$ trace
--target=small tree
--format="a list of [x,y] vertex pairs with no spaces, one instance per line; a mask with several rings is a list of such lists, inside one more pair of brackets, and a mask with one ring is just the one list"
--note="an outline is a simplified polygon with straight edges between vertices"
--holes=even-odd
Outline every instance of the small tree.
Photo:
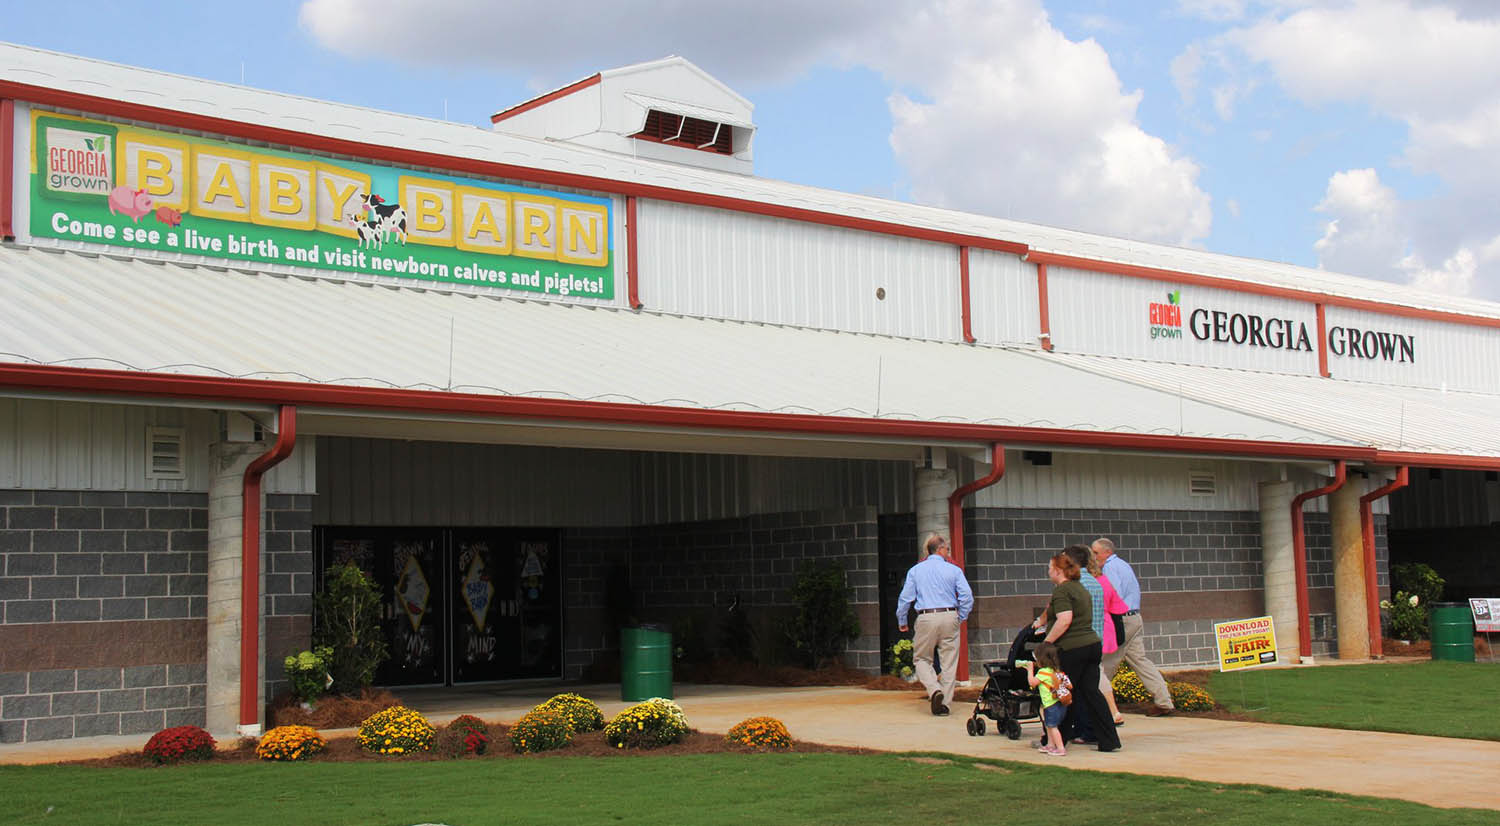
[[337,694],[355,694],[369,686],[379,665],[386,659],[387,649],[380,623],[378,590],[372,580],[357,566],[351,562],[329,568],[325,573],[323,591],[316,596],[317,620],[314,636],[315,645],[326,646],[332,650],[329,673],[333,680],[332,689]]
[[811,667],[815,669],[843,650],[847,643],[857,638],[860,630],[857,615],[851,604],[852,588],[848,587],[845,568],[837,562],[805,563],[799,571],[796,583],[791,590],[791,596],[799,610],[787,625],[787,634],[796,648],[807,653]]

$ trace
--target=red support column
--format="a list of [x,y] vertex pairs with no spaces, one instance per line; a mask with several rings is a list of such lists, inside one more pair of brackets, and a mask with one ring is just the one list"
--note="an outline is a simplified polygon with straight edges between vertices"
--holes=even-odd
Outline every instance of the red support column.
[[1332,483],[1297,495],[1293,499],[1290,507],[1293,546],[1296,599],[1299,618],[1299,657],[1311,657],[1311,646],[1309,622],[1310,618],[1305,533],[1302,506],[1307,500],[1330,493],[1342,487],[1346,480],[1346,462],[1341,459],[1336,462],[1335,475]]

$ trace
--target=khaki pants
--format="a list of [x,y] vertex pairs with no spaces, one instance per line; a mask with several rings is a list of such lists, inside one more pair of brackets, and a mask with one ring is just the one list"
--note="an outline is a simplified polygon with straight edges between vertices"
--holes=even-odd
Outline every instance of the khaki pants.
[[[916,618],[913,643],[913,654],[916,674],[929,698],[934,692],[941,692],[944,706],[950,705],[953,696],[958,656],[959,624],[957,611],[920,614]],[[932,665],[934,648],[938,653],[942,671],[940,680]]]
[[1174,708],[1168,688],[1160,670],[1145,656],[1143,622],[1139,613],[1123,617],[1125,639],[1115,651],[1103,656],[1102,674],[1110,678],[1115,674],[1122,660],[1129,664],[1140,677],[1145,687],[1151,694],[1156,705],[1165,709]]

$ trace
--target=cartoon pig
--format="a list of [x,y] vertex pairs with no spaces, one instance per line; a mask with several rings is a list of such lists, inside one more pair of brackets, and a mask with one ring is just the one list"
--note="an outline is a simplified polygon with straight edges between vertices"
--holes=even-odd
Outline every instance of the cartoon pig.
[[119,212],[133,217],[134,221],[138,224],[140,217],[152,212],[152,197],[141,189],[132,190],[127,186],[118,186],[110,193],[108,206],[111,214]]
[[169,207],[163,206],[157,208],[155,212],[156,221],[166,224],[171,227],[177,227],[182,222],[182,217],[180,212]]

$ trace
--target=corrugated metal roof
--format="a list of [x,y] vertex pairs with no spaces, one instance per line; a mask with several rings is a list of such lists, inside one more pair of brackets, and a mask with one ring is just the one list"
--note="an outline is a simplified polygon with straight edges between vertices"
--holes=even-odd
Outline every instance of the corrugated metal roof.
[[1209,404],[1298,427],[1314,429],[1336,438],[1388,451],[1487,457],[1500,456],[1500,432],[1494,425],[1500,418],[1500,395],[1408,387],[1307,376],[1071,354],[1053,353],[1033,356],[1054,364],[1080,369]]
[[459,124],[344,105],[186,77],[9,44],[0,44],[0,79],[346,140],[367,142],[557,172],[588,175],[623,182],[638,183],[1022,243],[1042,251],[1203,274],[1256,283],[1390,302],[1425,309],[1500,318],[1500,303],[1451,296],[1309,268],[1110,237],[832,191],[732,173],[637,158],[553,141],[540,141]]
[[730,410],[794,413],[1337,445],[1351,442],[1312,424],[1286,422],[1027,355],[1014,350],[462,294],[0,245],[0,300],[8,319],[0,329],[0,361],[111,369]]

